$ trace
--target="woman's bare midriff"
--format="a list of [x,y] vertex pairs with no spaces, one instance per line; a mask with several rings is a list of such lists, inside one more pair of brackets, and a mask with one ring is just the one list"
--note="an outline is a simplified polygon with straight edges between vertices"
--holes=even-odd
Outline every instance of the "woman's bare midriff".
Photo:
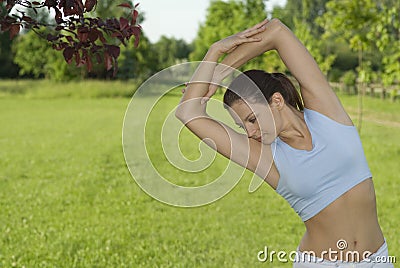
[[[343,259],[345,261],[361,261],[364,253],[371,252],[375,252],[381,247],[384,242],[384,238],[377,219],[376,203],[375,192],[372,179],[367,179],[360,183],[344,194],[315,216],[305,222],[306,230],[299,247],[300,251],[304,252],[306,251],[314,253],[316,257],[322,258],[334,261]],[[359,260],[351,260],[352,256],[359,256]],[[328,252],[338,251],[338,254],[333,253],[330,258]]]

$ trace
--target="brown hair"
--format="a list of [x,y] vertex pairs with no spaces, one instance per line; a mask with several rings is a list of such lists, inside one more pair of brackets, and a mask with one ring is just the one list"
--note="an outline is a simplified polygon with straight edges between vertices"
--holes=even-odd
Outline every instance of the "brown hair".
[[235,101],[244,99],[255,103],[266,102],[270,103],[272,95],[278,91],[283,97],[286,103],[301,111],[305,108],[299,93],[287,76],[281,73],[270,73],[260,70],[247,70],[234,79],[225,93],[223,99],[224,105],[231,107]]

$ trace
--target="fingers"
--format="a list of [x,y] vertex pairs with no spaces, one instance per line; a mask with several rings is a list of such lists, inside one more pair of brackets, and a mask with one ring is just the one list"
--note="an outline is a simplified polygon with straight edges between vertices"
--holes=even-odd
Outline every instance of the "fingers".
[[233,52],[237,47],[238,46],[236,46],[232,48],[225,53],[228,54],[229,54]]
[[250,30],[252,30],[260,28],[266,25],[269,21],[270,20],[266,19],[261,22],[257,24],[250,28]]
[[265,31],[266,27],[265,25],[262,26],[256,29],[254,29],[247,31],[243,32],[242,36],[246,37],[250,37],[262,32]]
[[208,103],[209,97],[204,97],[202,98],[200,103],[203,104],[205,104],[207,101]]
[[249,37],[243,36],[235,42],[235,49],[238,46],[242,45],[241,44],[254,42],[258,42],[262,40],[262,38],[258,37]]
[[218,85],[216,84],[210,84],[209,89],[207,93],[201,100],[201,104],[204,104],[209,101],[210,98],[214,95],[218,88]]
[[215,71],[211,81],[209,85],[208,91],[201,100],[201,104],[204,104],[209,101],[209,100],[216,92],[220,86],[223,86],[221,81],[235,70],[230,66],[222,64],[219,64],[215,69]]
[[253,32],[257,32],[264,31],[266,25],[269,21],[270,20],[266,19],[265,20],[244,31],[243,33]]
[[270,20],[266,19],[261,22],[255,25],[254,27],[259,28],[266,25],[269,21]]
[[259,38],[260,37],[254,37],[252,38],[247,38],[244,43],[259,42],[263,39]]

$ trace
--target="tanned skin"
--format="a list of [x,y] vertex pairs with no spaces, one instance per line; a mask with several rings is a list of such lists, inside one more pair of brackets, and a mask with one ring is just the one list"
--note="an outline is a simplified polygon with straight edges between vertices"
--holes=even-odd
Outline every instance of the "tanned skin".
[[[207,83],[198,83],[194,81],[214,81],[216,76],[221,78],[227,75],[226,70],[217,65],[218,60],[226,54],[222,64],[237,68],[255,57],[271,50],[275,50],[299,84],[305,108],[316,111],[343,125],[353,126],[353,123],[313,58],[296,36],[278,18],[270,21],[266,20],[253,27],[212,44],[185,91],[176,113],[177,117],[195,134],[201,139],[211,139],[215,143],[209,143],[215,150],[263,178],[275,190],[279,181],[279,173],[274,164],[270,145],[277,136],[293,148],[308,150],[312,149],[312,138],[304,119],[304,114],[286,103],[280,93],[275,93],[268,105],[257,104],[251,105],[243,101],[238,101],[233,104],[229,111],[236,123],[247,131],[247,135],[240,134],[231,128],[211,118],[206,112],[207,99],[215,93],[217,86]],[[321,252],[331,249],[337,249],[337,240],[347,240],[348,246],[343,252],[349,251],[363,253],[367,251],[376,252],[384,242],[384,237],[378,222],[375,193],[371,177],[352,188],[312,218],[304,222],[306,230],[298,248],[302,251],[312,251],[326,259],[327,255],[323,256]]]

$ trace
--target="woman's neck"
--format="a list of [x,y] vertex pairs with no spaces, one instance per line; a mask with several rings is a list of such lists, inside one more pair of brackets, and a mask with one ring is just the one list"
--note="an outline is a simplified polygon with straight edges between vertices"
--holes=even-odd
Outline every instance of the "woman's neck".
[[304,113],[290,106],[286,106],[280,111],[282,122],[282,126],[280,131],[278,135],[281,140],[295,148],[302,149],[312,149],[312,144],[311,135],[307,125],[304,118]]

